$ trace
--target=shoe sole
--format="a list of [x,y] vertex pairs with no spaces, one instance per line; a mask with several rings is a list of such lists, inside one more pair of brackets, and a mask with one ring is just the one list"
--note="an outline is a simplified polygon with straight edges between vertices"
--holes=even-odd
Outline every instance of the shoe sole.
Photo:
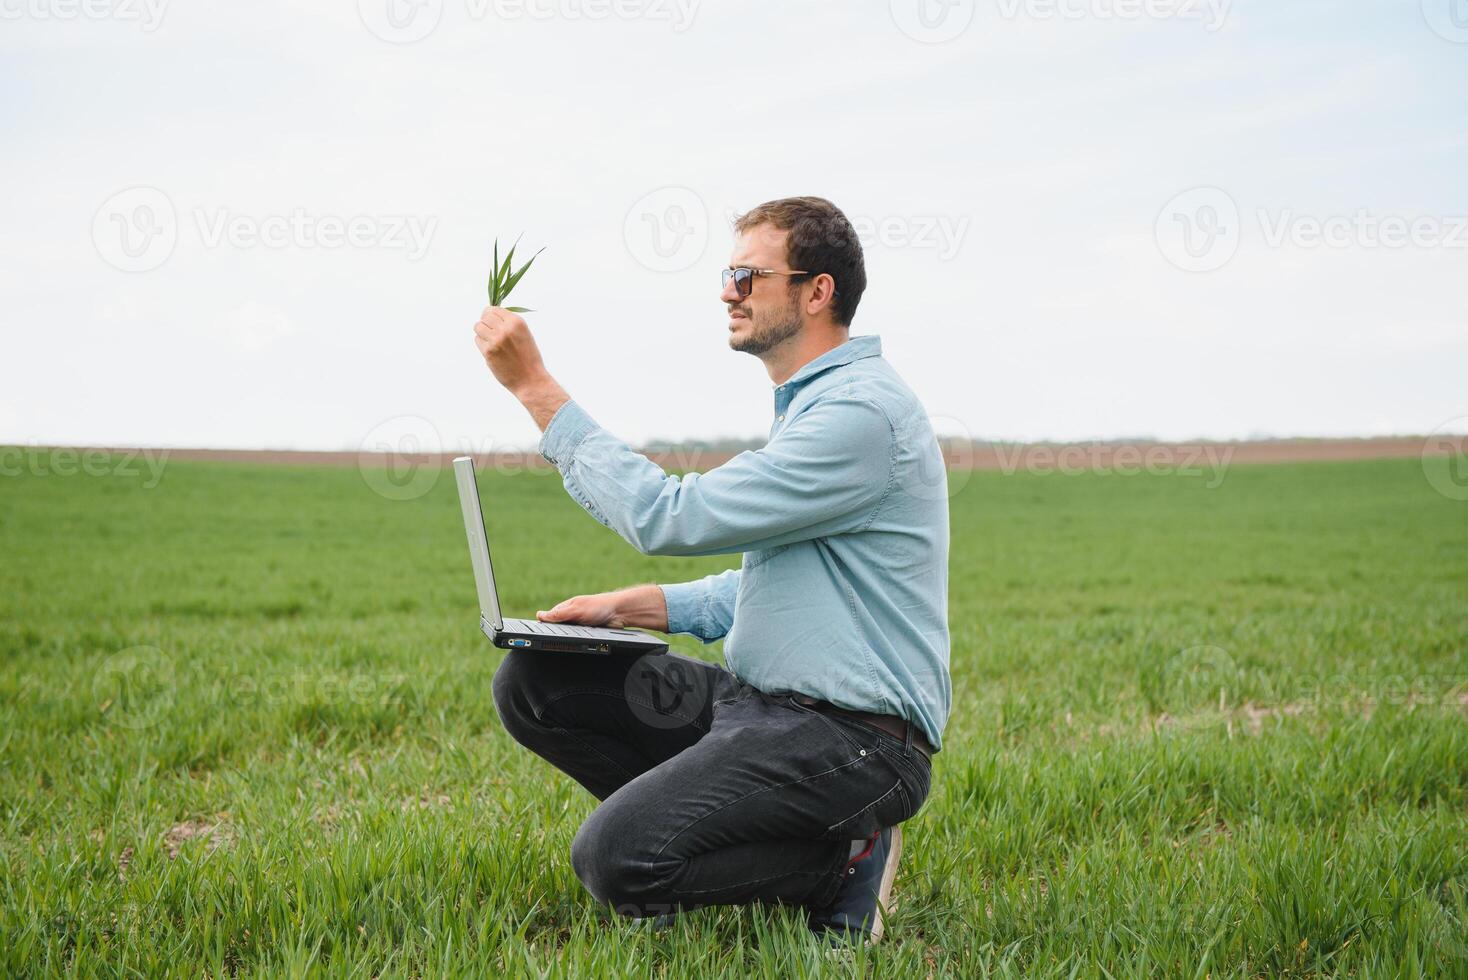
[[892,830],[890,846],[877,897],[877,913],[872,927],[869,945],[879,942],[884,934],[886,918],[896,911],[896,905],[891,900],[891,894],[902,849],[902,835],[900,826],[894,826]]

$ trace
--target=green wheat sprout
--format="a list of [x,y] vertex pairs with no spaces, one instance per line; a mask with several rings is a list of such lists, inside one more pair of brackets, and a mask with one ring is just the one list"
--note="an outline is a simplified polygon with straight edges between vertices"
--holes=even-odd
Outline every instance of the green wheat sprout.
[[[488,284],[489,301],[492,306],[502,306],[521,279],[544,248],[540,249],[516,271],[513,267],[514,254],[519,241],[518,237],[501,264],[499,256],[498,241],[494,241],[494,253],[493,264]],[[511,312],[517,313],[534,312],[528,308],[518,307],[506,307]]]

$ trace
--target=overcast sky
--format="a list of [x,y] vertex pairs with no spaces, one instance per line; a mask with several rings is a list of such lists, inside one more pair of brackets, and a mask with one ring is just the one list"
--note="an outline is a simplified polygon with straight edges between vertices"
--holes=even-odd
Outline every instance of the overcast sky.
[[771,387],[758,360],[728,351],[717,275],[730,253],[729,216],[772,197],[815,193],[835,200],[864,232],[870,285],[852,332],[881,335],[886,353],[946,432],[983,438],[1214,437],[1423,433],[1468,416],[1468,3],[1463,0],[872,0],[859,4],[670,0],[0,0],[3,337],[0,442],[351,449],[404,430],[454,449],[533,445],[534,425],[493,381],[471,342],[494,236],[547,248],[517,293],[552,371],[600,422],[630,440],[763,435],[771,417]]

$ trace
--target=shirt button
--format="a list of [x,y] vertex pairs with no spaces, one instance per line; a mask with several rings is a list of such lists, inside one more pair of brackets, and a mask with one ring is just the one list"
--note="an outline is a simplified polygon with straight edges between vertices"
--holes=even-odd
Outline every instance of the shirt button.
[[782,422],[785,420],[785,416],[782,414],[777,417],[777,421]]

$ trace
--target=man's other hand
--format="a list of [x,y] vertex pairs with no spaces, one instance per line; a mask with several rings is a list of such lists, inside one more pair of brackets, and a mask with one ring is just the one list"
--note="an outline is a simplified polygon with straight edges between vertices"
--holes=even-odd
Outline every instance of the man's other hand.
[[647,628],[665,632],[667,628],[667,612],[665,599],[660,587],[656,585],[645,585],[612,592],[571,597],[559,603],[551,609],[537,612],[537,620],[544,622],[615,628]]
[[540,622],[561,623],[588,626],[620,628],[626,626],[619,615],[615,593],[602,593],[593,595],[582,595],[566,599],[549,610],[538,611],[536,615]]

